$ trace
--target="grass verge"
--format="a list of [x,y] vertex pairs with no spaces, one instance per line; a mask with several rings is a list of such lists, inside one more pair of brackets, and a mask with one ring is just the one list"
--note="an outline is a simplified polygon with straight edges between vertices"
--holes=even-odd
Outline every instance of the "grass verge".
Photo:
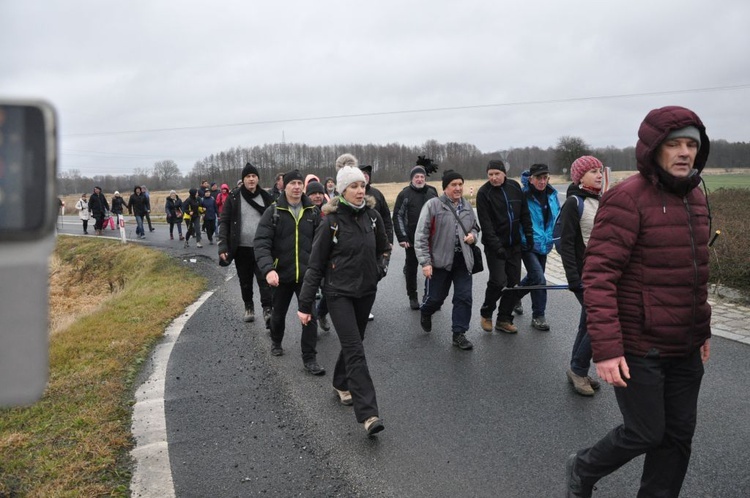
[[60,236],[55,250],[51,284],[50,308],[53,321],[56,313],[71,312],[71,305],[59,306],[63,296],[73,295],[85,304],[83,314],[50,337],[50,370],[48,386],[42,399],[31,407],[0,409],[0,497],[27,496],[128,496],[131,467],[129,455],[133,443],[130,432],[131,408],[135,376],[168,324],[199,296],[206,286],[205,280],[162,253],[136,245],[123,246],[116,242]]

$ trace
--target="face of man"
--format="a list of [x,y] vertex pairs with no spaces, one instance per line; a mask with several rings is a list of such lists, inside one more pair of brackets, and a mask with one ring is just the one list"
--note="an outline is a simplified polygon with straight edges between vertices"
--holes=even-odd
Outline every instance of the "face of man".
[[214,184],[214,185],[211,186],[211,191],[215,191],[218,190],[218,186]]
[[657,151],[656,158],[657,162],[662,169],[673,176],[679,178],[684,178],[688,176],[692,170],[698,150],[698,144],[694,139],[688,138],[673,138],[662,143]]
[[323,194],[319,192],[314,192],[309,194],[308,195],[308,196],[312,203],[318,206],[319,206],[323,203],[324,199],[324,194]]
[[332,180],[328,180],[326,183],[326,190],[330,192],[334,190],[336,185],[334,181]]
[[426,179],[425,175],[421,173],[418,173],[413,176],[411,181],[414,187],[419,188],[420,188],[424,187],[426,183]]
[[366,182],[359,181],[351,184],[345,189],[342,195],[346,201],[350,204],[354,206],[361,206],[364,201],[366,186]]
[[596,168],[587,171],[581,178],[581,186],[597,191],[602,188],[603,174],[601,168]]
[[303,191],[304,184],[303,184],[302,180],[297,179],[289,182],[284,188],[285,194],[288,201],[292,204],[296,204],[300,202]]
[[278,176],[275,183],[278,190],[282,190],[284,189],[283,180],[283,176]]
[[134,191],[136,195],[140,195],[142,192],[141,188],[140,187],[136,187]]
[[488,179],[493,187],[501,186],[505,181],[506,177],[506,173],[498,169],[491,169],[487,171]]
[[462,196],[463,192],[463,180],[459,179],[455,179],[448,184],[444,191],[447,197],[453,202],[458,202]]
[[548,185],[549,179],[549,175],[545,173],[543,174],[531,176],[529,180],[531,185],[539,191],[544,191]]
[[254,174],[253,173],[246,175],[243,179],[243,183],[246,189],[250,191],[250,192],[254,192],[257,187],[259,178]]
[[201,185],[204,189],[208,189],[209,187],[209,182],[206,180],[204,180],[201,184]]

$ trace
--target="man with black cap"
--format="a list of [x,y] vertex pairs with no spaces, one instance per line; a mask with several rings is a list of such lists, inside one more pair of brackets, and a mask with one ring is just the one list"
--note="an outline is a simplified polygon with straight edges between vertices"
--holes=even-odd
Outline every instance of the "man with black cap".
[[[375,200],[375,204],[374,208],[382,217],[386,232],[387,239],[389,246],[392,246],[393,236],[393,222],[392,222],[390,210],[383,194],[376,188],[371,186],[371,181],[373,166],[361,164],[358,167],[364,174],[366,181],[366,196],[372,196]],[[373,320],[374,316],[370,313],[368,320]]]
[[405,249],[406,258],[403,271],[405,277],[407,294],[411,309],[418,310],[420,306],[417,293],[417,271],[419,266],[414,247],[417,224],[422,208],[429,199],[438,197],[437,190],[426,183],[427,172],[422,165],[417,165],[410,170],[410,183],[398,194],[393,211],[393,226],[399,245]]
[[[274,206],[264,213],[259,223],[254,242],[259,269],[269,285],[273,288],[273,308],[270,324],[272,345],[271,354],[275,356],[283,355],[282,341],[285,333],[285,322],[292,296],[299,297],[312,248],[314,234],[321,221],[320,211],[303,192],[304,184],[302,174],[297,170],[284,174],[284,188]],[[313,375],[322,375],[326,372],[316,361],[317,320],[312,320],[302,326],[301,345],[303,364],[306,371]]]
[[[553,233],[555,221],[560,211],[560,205],[557,191],[549,183],[549,167],[545,164],[533,164],[530,169],[522,173],[522,183],[532,223],[533,233],[533,239],[522,237],[522,258],[527,274],[521,282],[521,286],[542,286],[546,284],[545,272],[547,256],[553,247]],[[550,328],[545,316],[547,297],[547,291],[543,289],[528,291],[516,291],[508,290],[504,292],[510,296],[514,295],[517,303],[527,294],[531,293],[532,307],[532,315],[531,326],[539,331],[548,331]],[[501,308],[498,311],[498,319],[504,316],[512,314]]]
[[222,265],[226,266],[234,260],[238,276],[245,309],[243,317],[244,322],[253,322],[255,318],[253,295],[253,275],[257,281],[264,321],[269,328],[272,304],[272,291],[258,267],[254,244],[255,234],[262,215],[273,202],[271,195],[259,186],[259,171],[249,162],[243,167],[241,185],[229,193],[224,202],[220,217],[220,229],[218,235],[218,251]]
[[670,106],[650,111],[640,126],[636,151],[638,173],[621,182],[605,193],[601,199],[587,247],[582,276],[587,325],[598,376],[612,386],[624,421],[591,447],[570,455],[566,467],[566,491],[568,497],[590,497],[595,483],[637,457],[645,454],[638,496],[678,497],[688,468],[697,417],[697,404],[705,363],[710,357],[711,315],[707,288],[709,257],[709,211],[706,198],[699,187],[710,147],[704,125],[696,114],[682,107]]
[[493,330],[492,315],[500,299],[500,305],[495,330],[507,333],[517,333],[517,328],[512,322],[512,311],[518,299],[503,292],[504,288],[514,287],[520,282],[521,272],[521,250],[522,234],[528,241],[533,239],[532,225],[526,198],[518,182],[507,177],[506,165],[500,160],[490,160],[487,166],[488,181],[478,189],[476,199],[477,213],[482,231],[482,238],[489,275],[484,301],[480,309],[482,329],[488,332]]

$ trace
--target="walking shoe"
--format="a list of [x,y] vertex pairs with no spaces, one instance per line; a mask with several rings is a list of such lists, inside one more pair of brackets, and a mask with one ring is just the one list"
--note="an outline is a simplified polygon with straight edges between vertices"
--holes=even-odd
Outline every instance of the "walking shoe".
[[264,307],[263,310],[263,318],[267,329],[270,329],[270,323],[272,312],[272,308],[270,307]]
[[252,304],[246,306],[244,314],[243,319],[246,322],[254,322],[255,318],[254,308]]
[[518,331],[517,327],[511,322],[498,320],[495,325],[495,330],[506,333],[511,334],[516,334]]
[[321,376],[325,374],[325,369],[320,366],[314,359],[305,363],[304,364],[304,369],[309,373],[316,376]]
[[590,383],[588,377],[576,375],[571,369],[568,369],[566,373],[569,381],[577,393],[584,396],[593,396],[595,392]]
[[575,470],[575,465],[577,458],[577,454],[573,453],[568,458],[566,462],[566,498],[589,498],[592,496],[593,486],[584,485],[580,477]]
[[184,248],[188,248],[189,246],[189,242],[187,239],[184,243]]
[[432,328],[431,315],[427,315],[421,314],[420,319],[420,324],[422,328],[425,332],[430,332]]
[[545,317],[543,316],[539,316],[541,317],[532,318],[531,325],[534,328],[541,331],[549,331],[550,327],[546,321]]
[[321,328],[325,331],[329,331],[330,329],[330,323],[328,319],[327,314],[324,314],[319,316],[318,321]]
[[587,378],[591,387],[595,390],[599,390],[600,388],[600,382],[596,379],[590,376],[585,377]]
[[280,343],[278,343],[272,342],[271,353],[274,356],[280,356],[284,354],[284,351]]
[[463,334],[458,334],[453,336],[453,345],[463,350],[470,350],[473,348],[473,344],[465,337],[465,334],[461,333]]
[[480,318],[480,324],[482,329],[487,332],[491,332],[493,329],[492,317],[487,318],[482,316]]
[[417,310],[420,308],[420,304],[416,295],[415,296],[409,297],[409,301],[410,307],[413,310]]
[[209,239],[209,245],[214,245],[213,240]]
[[170,236],[170,240],[174,240],[174,237],[171,233]]
[[523,306],[521,301],[519,301],[515,306],[513,310],[513,312],[517,315],[523,315],[524,311]]
[[197,244],[196,242],[196,247],[198,248],[202,248],[203,246],[199,241]]
[[384,430],[384,426],[381,420],[376,416],[374,416],[367,419],[364,423],[364,428],[369,436],[376,434]]
[[179,240],[182,241],[184,240],[184,236],[181,234],[180,233]]
[[150,232],[156,231],[155,230],[155,229],[151,227],[150,228]]
[[350,406],[353,404],[353,400],[350,391],[344,390],[340,390],[334,387],[334,390],[337,395],[339,399],[340,403],[346,406]]
[[375,317],[374,316],[371,312],[370,314],[369,312],[368,321],[373,321]]

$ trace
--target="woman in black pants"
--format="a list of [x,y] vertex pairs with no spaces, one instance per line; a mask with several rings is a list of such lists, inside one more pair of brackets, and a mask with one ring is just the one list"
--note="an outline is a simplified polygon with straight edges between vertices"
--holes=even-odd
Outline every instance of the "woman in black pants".
[[389,247],[382,218],[373,208],[375,199],[365,197],[365,178],[357,166],[357,158],[347,153],[337,159],[337,186],[340,194],[323,207],[326,216],[317,231],[299,299],[299,317],[304,325],[312,319],[316,291],[324,277],[323,292],[327,299],[329,312],[341,344],[341,349],[333,376],[333,386],[342,404],[353,405],[357,421],[363,424],[368,436],[383,431],[384,426],[379,416],[375,390],[369,371],[362,342],[370,311],[375,299],[378,281],[386,274],[385,260]]

